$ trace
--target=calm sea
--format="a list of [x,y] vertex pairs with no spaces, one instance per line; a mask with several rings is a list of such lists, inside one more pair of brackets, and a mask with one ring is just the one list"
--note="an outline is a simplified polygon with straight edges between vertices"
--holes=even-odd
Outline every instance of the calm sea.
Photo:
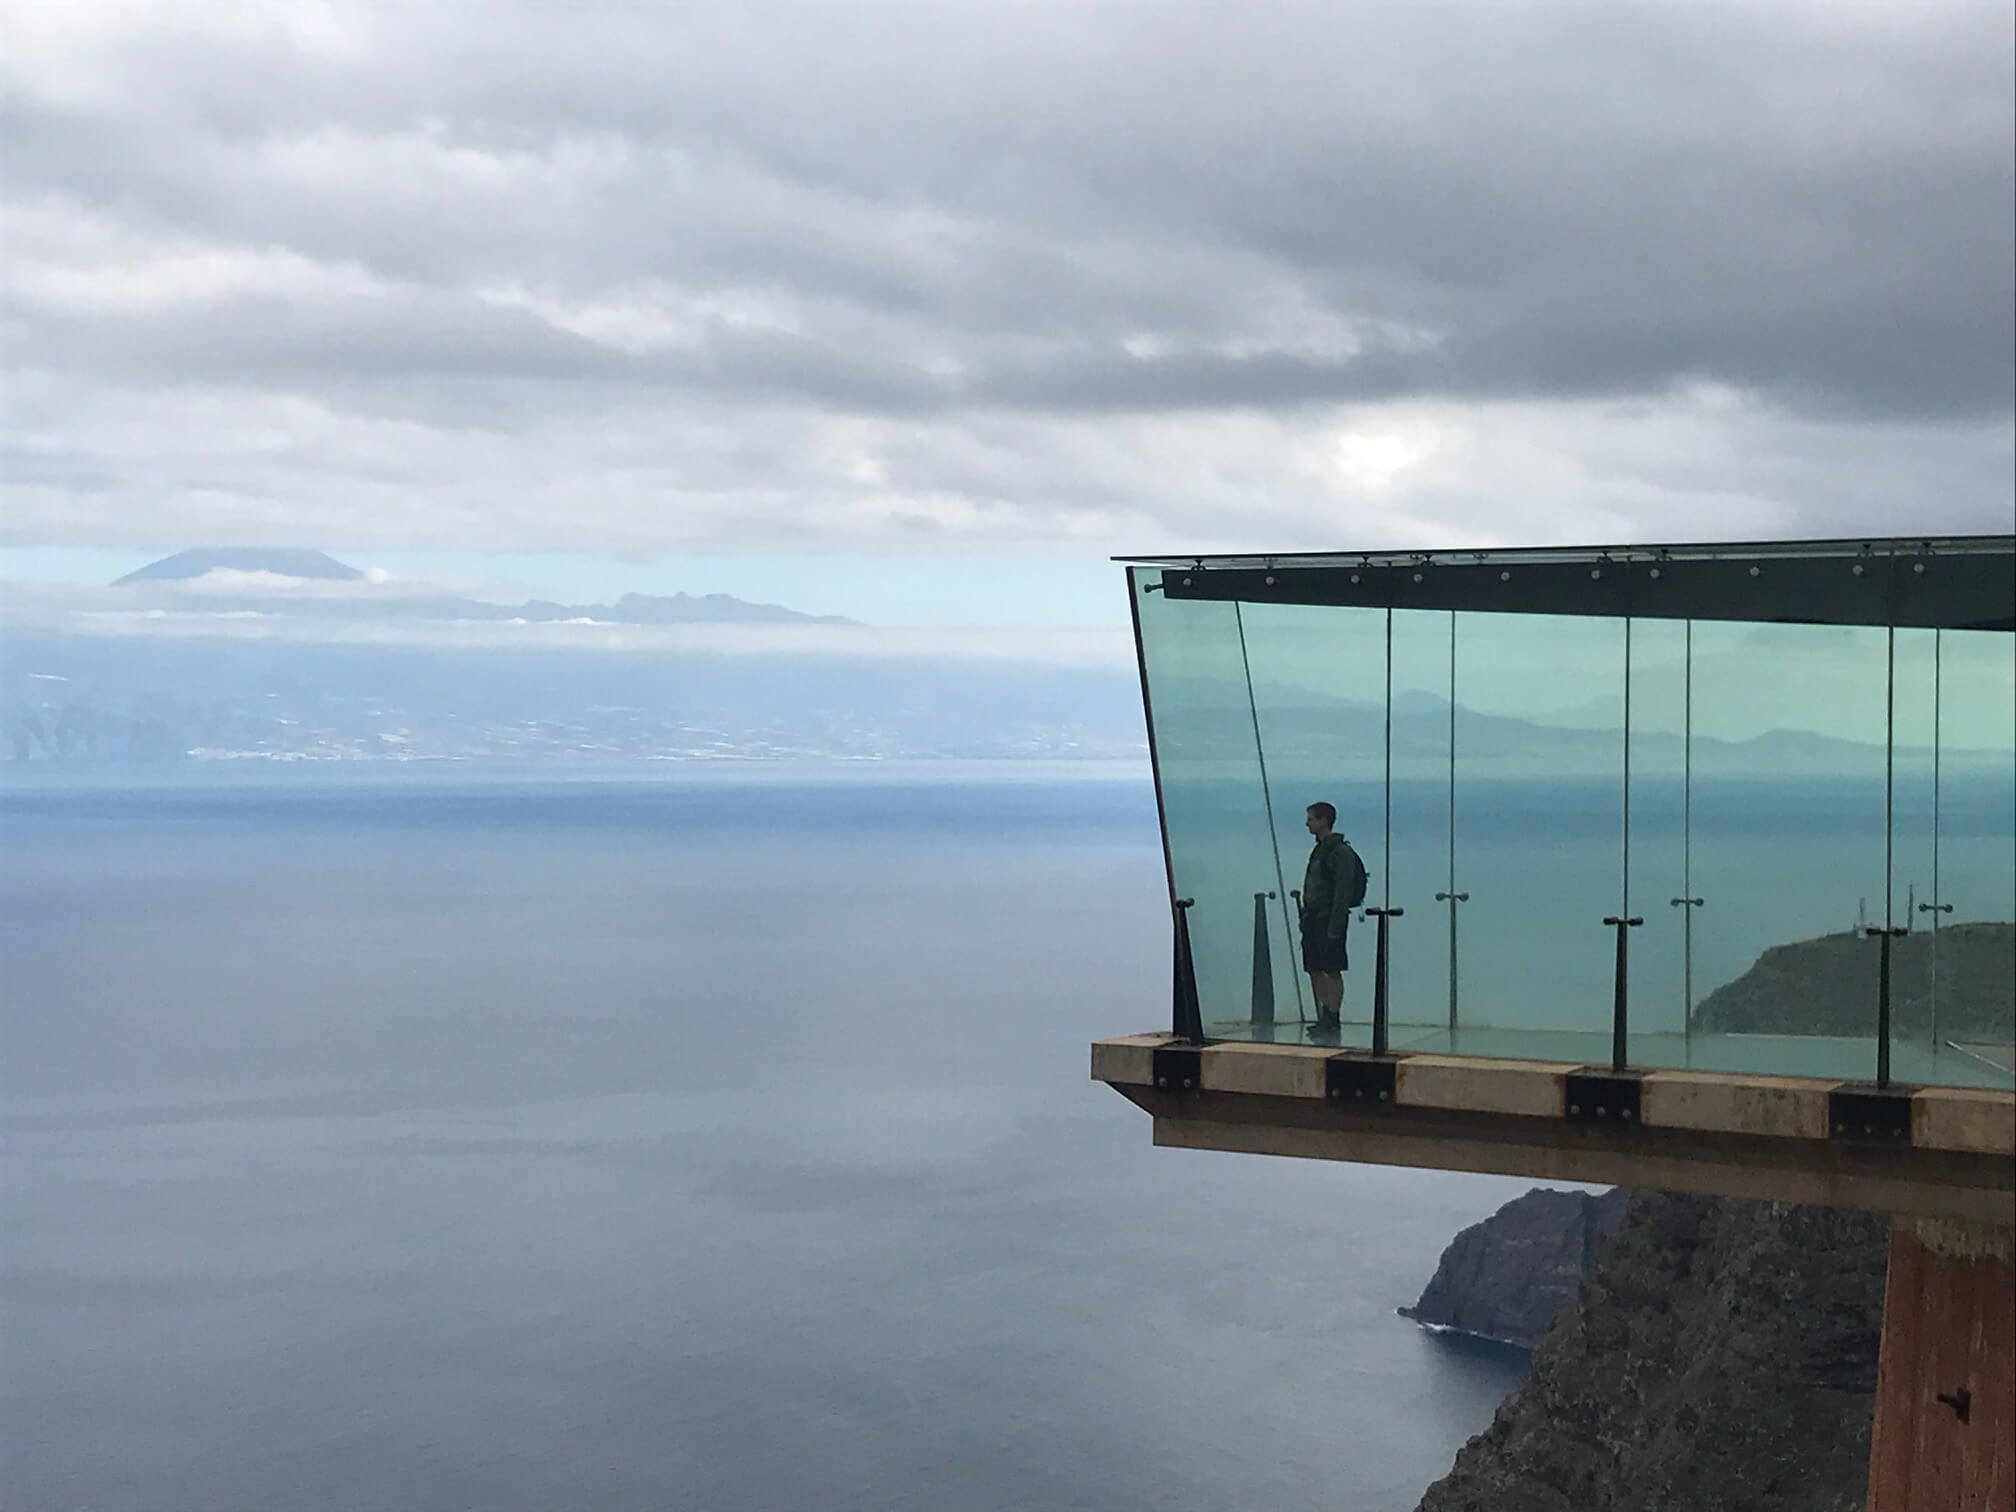
[[0,1471],[10,1512],[282,1512],[299,1509],[1241,1509],[1402,1512],[1487,1420],[1518,1369],[1423,1334],[1392,1312],[1419,1292],[1446,1241],[1525,1183],[1153,1150],[1145,1117],[1085,1076],[1089,1039],[1167,1022],[1167,927],[1152,795],[1143,778],[943,767],[866,773],[738,768],[612,780],[533,780],[451,771],[180,776],[146,786],[0,784]]

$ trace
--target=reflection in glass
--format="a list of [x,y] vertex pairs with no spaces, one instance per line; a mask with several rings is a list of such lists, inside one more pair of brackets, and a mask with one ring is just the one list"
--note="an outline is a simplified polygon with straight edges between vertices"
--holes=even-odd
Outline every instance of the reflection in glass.
[[1932,1069],[1923,1059],[1934,1052],[1932,1009],[1933,933],[1938,876],[1937,814],[1941,779],[1937,740],[1942,651],[1938,630],[1900,627],[1894,634],[1891,651],[1892,687],[1890,766],[1891,808],[1889,882],[1883,917],[1875,925],[1904,932],[1892,939],[1891,982],[1891,1048],[1894,1073],[1906,1080],[1924,1079]]
[[[1254,910],[1279,888],[1235,604],[1225,602],[1170,601],[1159,592],[1160,574],[1136,569],[1130,574],[1139,624],[1149,709],[1175,896],[1195,900],[1187,913],[1200,1003],[1207,1036],[1246,1035],[1256,1007]],[[1279,1014],[1285,994],[1276,997],[1271,1012]],[[1270,962],[1269,980],[1279,980]]]
[[1882,628],[1698,622],[1693,628],[1690,856],[1694,893],[1704,899],[1695,927],[1693,1045],[1694,1063],[1713,1069],[1773,1071],[1864,1080],[1874,1075],[1878,946],[1861,931],[1882,921],[1886,902],[1885,828],[1888,638]]
[[1451,658],[1455,615],[1444,611],[1402,610],[1393,614],[1393,723],[1390,837],[1381,856],[1379,895],[1403,913],[1390,921],[1389,998],[1391,1022],[1399,1033],[1406,1025],[1447,1029],[1451,1007],[1450,879],[1453,868],[1452,802],[1453,670]]
[[[1384,610],[1243,604],[1242,624],[1251,682],[1254,721],[1259,733],[1286,905],[1280,913],[1288,993],[1313,1017],[1310,983],[1302,976],[1296,912],[1304,869],[1312,844],[1304,819],[1309,804],[1325,800],[1338,810],[1337,828],[1360,852],[1378,889],[1386,808],[1384,773],[1386,617]],[[1369,930],[1356,921],[1347,932],[1343,1044],[1368,1044],[1373,959]]]
[[1918,899],[1921,912],[1913,944],[1925,955],[1926,1045],[1935,1062],[1933,1080],[2007,1087],[2016,1082],[2016,636],[1995,632],[1949,630],[1938,633],[1935,692],[1936,725],[1931,896]]
[[1628,876],[1628,913],[1645,921],[1629,935],[1631,1061],[1646,1065],[1687,1065],[1686,1027],[1691,988],[1687,950],[1696,924],[1687,843],[1690,626],[1685,621],[1640,619],[1630,625]]
[[[1629,933],[1630,1063],[1866,1080],[1876,1074],[1880,944],[1867,930],[1893,925],[1890,1059],[1897,1082],[2011,1086],[2016,1065],[2016,638],[2005,632],[1831,625],[1165,600],[1158,570],[1136,571],[1134,581],[1175,894],[1196,899],[1190,917],[1206,1030],[1211,1037],[1310,1040],[1314,1001],[1302,964],[1296,897],[1310,850],[1306,807],[1327,800],[1370,870],[1369,900],[1405,910],[1392,926],[1391,999],[1394,1048],[1603,1064],[1610,1058],[1617,936],[1605,917],[1643,918]],[[1351,930],[1342,1044],[1369,1043],[1376,928],[1361,915]]]
[[1472,895],[1463,908],[1459,986],[1463,1018],[1453,1042],[1459,1052],[1607,1062],[1614,981],[1614,935],[1601,924],[1622,902],[1624,629],[1617,619],[1465,613],[1457,615],[1456,844],[1462,888]]

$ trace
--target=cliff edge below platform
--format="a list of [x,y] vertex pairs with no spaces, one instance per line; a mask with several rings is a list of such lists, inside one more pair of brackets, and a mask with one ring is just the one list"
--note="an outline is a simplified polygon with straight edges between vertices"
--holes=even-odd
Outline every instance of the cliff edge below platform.
[[1576,1300],[1582,1280],[1594,1260],[1599,1241],[1616,1227],[1623,1217],[1629,1194],[1621,1188],[1602,1193],[1537,1188],[1507,1204],[1489,1218],[1462,1231],[1445,1250],[1434,1276],[1415,1305],[1399,1309],[1400,1314],[1425,1325],[1531,1349],[1545,1333],[1558,1314]]
[[1492,1426],[1462,1449],[1450,1474],[1425,1493],[1417,1512],[1863,1512],[1887,1253],[1887,1221],[1864,1213],[1641,1192],[1630,1196],[1620,1225],[1600,1245],[1574,1305],[1563,1311],[1535,1348],[1529,1377],[1501,1405]]

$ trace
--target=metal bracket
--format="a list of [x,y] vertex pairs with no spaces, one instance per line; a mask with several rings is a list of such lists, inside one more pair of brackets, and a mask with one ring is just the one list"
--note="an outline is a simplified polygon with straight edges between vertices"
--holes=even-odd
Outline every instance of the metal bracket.
[[1829,1095],[1828,1125],[1831,1139],[1891,1146],[1910,1146],[1912,1131],[1911,1108],[1914,1089],[1900,1086],[1880,1087],[1865,1083],[1851,1083],[1835,1088]]
[[1617,1075],[1625,1074],[1629,1061],[1628,1004],[1628,929],[1643,926],[1643,917],[1617,915],[1604,917],[1604,925],[1616,929],[1613,1017],[1613,1048],[1611,1072]]
[[1193,953],[1188,923],[1188,910],[1194,906],[1193,898],[1175,898],[1173,902],[1173,934],[1174,938],[1172,1034],[1194,1046],[1202,1046],[1204,1040]]
[[1334,1105],[1392,1107],[1397,1099],[1397,1057],[1370,1055],[1360,1052],[1329,1057],[1325,1063],[1326,1100]]
[[1180,1045],[1161,1046],[1152,1051],[1152,1076],[1157,1090],[1194,1091],[1201,1087],[1201,1052],[1196,1046]]
[[1250,1024],[1257,1026],[1272,1026],[1275,1021],[1274,981],[1271,954],[1271,932],[1267,903],[1277,897],[1276,892],[1269,890],[1254,891],[1254,912]]
[[1620,1075],[1606,1069],[1587,1069],[1569,1073],[1565,1078],[1563,1107],[1565,1120],[1570,1123],[1634,1127],[1640,1123],[1642,1085],[1640,1077],[1629,1073]]

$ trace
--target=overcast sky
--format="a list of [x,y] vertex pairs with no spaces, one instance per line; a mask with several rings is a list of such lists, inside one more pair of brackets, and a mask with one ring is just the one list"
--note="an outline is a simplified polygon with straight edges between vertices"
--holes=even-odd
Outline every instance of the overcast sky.
[[[887,594],[913,595],[932,565],[1012,561],[1062,620],[1106,551],[1355,547],[2011,529],[2013,28],[2007,4],[1177,4],[735,4],[2,0],[0,548],[14,565],[111,564],[197,543],[309,545],[463,575],[550,561],[570,586],[761,590],[765,567],[802,550],[888,567]],[[804,607],[859,614],[875,585],[859,583]],[[742,565],[690,582],[695,552]]]

